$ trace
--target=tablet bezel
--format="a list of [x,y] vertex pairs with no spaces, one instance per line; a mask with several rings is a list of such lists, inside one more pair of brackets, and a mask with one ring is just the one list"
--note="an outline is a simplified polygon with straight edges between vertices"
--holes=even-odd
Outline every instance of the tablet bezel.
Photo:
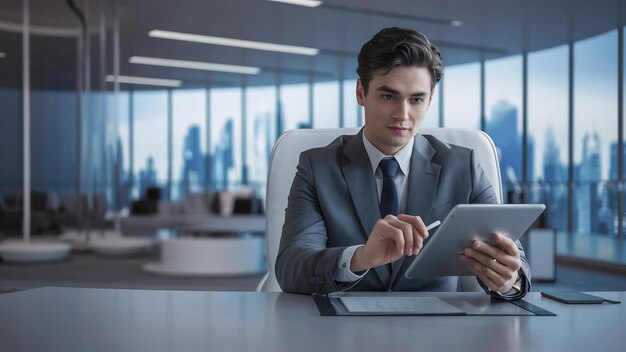
[[409,279],[420,277],[467,276],[474,275],[460,259],[460,252],[474,240],[480,240],[492,242],[491,237],[496,232],[503,234],[514,240],[519,239],[546,208],[544,204],[460,204],[453,208],[436,231],[432,232],[418,255],[412,258],[412,262],[405,272],[405,277]]

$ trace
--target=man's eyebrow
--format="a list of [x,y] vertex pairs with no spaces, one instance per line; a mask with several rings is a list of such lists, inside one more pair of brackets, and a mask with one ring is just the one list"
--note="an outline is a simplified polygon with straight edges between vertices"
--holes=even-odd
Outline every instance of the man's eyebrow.
[[396,90],[389,87],[385,85],[383,85],[379,87],[378,86],[377,91],[379,91],[384,92],[392,94],[399,94],[399,91]]
[[[379,87],[375,90],[391,94],[396,94],[396,95],[400,94],[399,91],[396,90],[388,86],[384,85],[383,85]],[[413,97],[422,97],[426,96],[427,93],[425,92],[418,92],[410,94]]]

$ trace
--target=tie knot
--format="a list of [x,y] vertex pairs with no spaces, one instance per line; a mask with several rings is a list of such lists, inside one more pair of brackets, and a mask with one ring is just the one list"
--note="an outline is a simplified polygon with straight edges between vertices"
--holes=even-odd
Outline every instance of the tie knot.
[[394,158],[386,158],[381,160],[379,164],[379,168],[381,169],[383,176],[384,177],[390,177],[395,178],[397,174],[399,166],[398,161]]

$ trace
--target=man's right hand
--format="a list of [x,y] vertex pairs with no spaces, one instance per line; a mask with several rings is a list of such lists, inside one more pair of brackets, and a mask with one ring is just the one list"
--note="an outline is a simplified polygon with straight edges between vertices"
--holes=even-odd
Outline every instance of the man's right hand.
[[351,272],[360,272],[375,267],[393,262],[399,259],[404,255],[417,255],[423,246],[423,240],[429,236],[425,225],[419,216],[414,216],[402,214],[397,216],[392,215],[388,215],[384,218],[377,221],[365,245],[357,249],[354,254],[351,261],[350,268]]

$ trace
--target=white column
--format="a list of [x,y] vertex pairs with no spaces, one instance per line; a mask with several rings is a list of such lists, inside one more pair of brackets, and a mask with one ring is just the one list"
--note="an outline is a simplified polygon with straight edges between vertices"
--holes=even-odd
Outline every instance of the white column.
[[30,180],[30,67],[29,18],[29,0],[23,0],[23,23],[22,27],[23,37],[23,117],[23,237],[25,242],[29,242],[30,238],[30,226],[31,208],[30,199],[31,195]]

